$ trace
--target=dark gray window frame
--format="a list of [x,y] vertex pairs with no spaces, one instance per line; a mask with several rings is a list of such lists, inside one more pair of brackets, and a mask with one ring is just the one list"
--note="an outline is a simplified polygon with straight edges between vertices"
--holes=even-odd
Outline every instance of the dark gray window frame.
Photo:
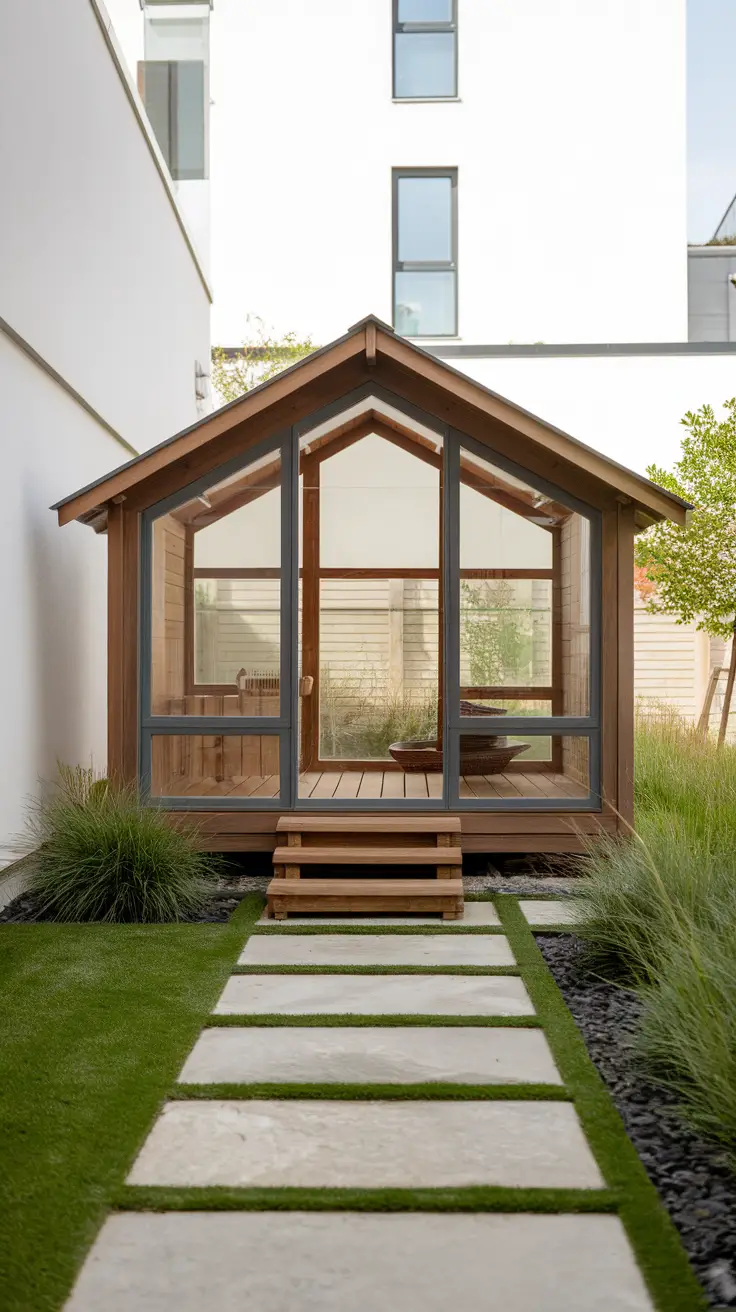
[[[278,798],[155,797],[151,802],[168,810],[376,811],[571,812],[600,812],[601,803],[601,513],[577,499],[380,385],[367,383],[308,416],[293,427],[277,433],[147,509],[141,516],[140,584],[139,775],[144,796],[150,796],[152,738],[157,735],[278,735],[280,746],[280,789]],[[298,796],[298,506],[298,449],[300,437],[345,409],[373,396],[437,432],[443,438],[446,541],[444,565],[444,647],[445,693],[443,701],[443,797],[439,799],[389,799],[321,799],[315,802]],[[504,717],[504,731],[531,736],[587,737],[589,744],[590,777],[588,798],[534,798],[463,799],[459,797],[459,736],[482,736],[498,731],[499,717],[459,717],[459,460],[461,447],[491,461],[512,475],[527,481],[587,518],[591,526],[590,610],[591,624],[590,713],[587,717]],[[279,717],[151,716],[152,520],[266,454],[280,448],[282,459],[281,512],[281,697]]]
[[[140,540],[139,683],[140,730],[139,747],[139,777],[143,796],[154,804],[169,810],[276,810],[292,809],[291,735],[291,690],[296,681],[292,676],[292,617],[297,613],[294,606],[295,586],[293,548],[297,482],[293,475],[294,442],[291,428],[272,435],[173,494],[148,508],[141,516]],[[281,492],[280,707],[278,716],[154,716],[151,712],[152,624],[152,548],[154,520],[247,466],[254,461],[277,450],[281,453]],[[151,796],[152,741],[155,736],[196,736],[201,734],[279,737],[280,794],[277,798],[181,797]]]
[[[392,99],[398,102],[419,103],[436,101],[441,102],[454,101],[458,99],[459,62],[458,57],[458,0],[452,0],[452,19],[448,22],[427,22],[403,23],[399,21],[399,0],[393,0],[392,7]],[[454,55],[453,66],[454,88],[452,95],[434,96],[400,96],[397,91],[396,36],[403,33],[436,33],[451,34],[454,39]]]
[[[396,292],[397,274],[403,272],[452,272],[454,276],[454,320],[451,333],[417,334],[412,340],[450,338],[458,337],[459,295],[458,258],[458,167],[394,167],[392,171],[392,323],[396,328]],[[450,178],[451,184],[451,257],[449,261],[399,261],[399,183],[402,178],[435,178]]]

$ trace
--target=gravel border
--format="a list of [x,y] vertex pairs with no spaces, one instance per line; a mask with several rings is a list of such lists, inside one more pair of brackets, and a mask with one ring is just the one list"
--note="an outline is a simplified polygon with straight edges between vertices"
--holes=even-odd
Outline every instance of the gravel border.
[[572,936],[536,934],[536,942],[578,1026],[593,1061],[606,1082],[628,1134],[677,1229],[695,1271],[713,1308],[736,1309],[736,1179],[722,1150],[695,1135],[676,1117],[676,1096],[647,1083],[637,1071],[630,1046],[641,1008],[635,994],[585,975],[581,968],[582,944]]

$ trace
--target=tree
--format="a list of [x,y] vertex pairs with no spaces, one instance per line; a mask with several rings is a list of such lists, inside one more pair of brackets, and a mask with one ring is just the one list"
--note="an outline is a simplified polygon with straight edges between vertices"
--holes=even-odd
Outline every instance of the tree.
[[724,742],[736,674],[736,397],[724,403],[725,416],[718,421],[711,406],[705,405],[697,412],[688,412],[681,421],[687,432],[683,438],[680,457],[671,473],[654,465],[647,467],[647,475],[657,483],[694,504],[684,528],[665,521],[651,526],[636,542],[636,560],[656,589],[647,600],[647,610],[673,613],[680,624],[695,621],[697,628],[715,636],[732,639],[731,657],[718,740]]
[[463,581],[461,585],[461,612],[463,620],[461,631],[461,648],[468,657],[470,681],[473,686],[493,686],[501,683],[509,676],[514,677],[523,661],[528,659],[530,644],[522,632],[522,617],[518,608],[514,606],[514,590],[508,582],[500,581],[494,584],[476,585]]
[[279,372],[313,352],[317,347],[310,337],[301,340],[292,331],[279,338],[267,332],[264,322],[260,317],[249,314],[246,318],[247,335],[239,353],[231,356],[221,347],[212,347],[212,385],[224,403],[236,400],[254,387],[265,382]]

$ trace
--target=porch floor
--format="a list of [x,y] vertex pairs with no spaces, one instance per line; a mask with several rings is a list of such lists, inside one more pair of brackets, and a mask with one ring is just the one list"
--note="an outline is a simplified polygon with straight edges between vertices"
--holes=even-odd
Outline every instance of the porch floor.
[[[442,799],[442,775],[438,773],[404,773],[400,771],[335,770],[303,773],[299,779],[299,798],[316,801],[333,799]],[[575,779],[550,771],[536,771],[528,773],[514,772],[486,775],[462,776],[460,782],[460,798],[545,798],[550,799],[581,798],[584,791]],[[165,796],[275,798],[279,793],[279,777],[275,774],[268,776],[238,776],[219,781],[211,777],[195,782],[174,778],[166,786]]]

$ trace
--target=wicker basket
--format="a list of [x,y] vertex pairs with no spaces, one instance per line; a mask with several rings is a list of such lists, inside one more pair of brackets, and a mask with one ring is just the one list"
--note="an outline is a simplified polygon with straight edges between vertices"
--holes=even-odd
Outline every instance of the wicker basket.
[[[513,758],[528,749],[529,744],[519,743],[508,744],[505,738],[492,743],[488,738],[472,739],[472,748],[464,750],[461,742],[460,767],[461,774],[490,774],[503,772]],[[437,773],[443,770],[443,751],[435,741],[410,741],[393,743],[389,747],[390,755],[404,771],[409,773],[418,772]]]
[[461,717],[474,716],[486,716],[490,715],[495,716],[505,715],[507,712],[506,708],[501,708],[490,706],[486,707],[472,701],[460,699],[460,713]]

